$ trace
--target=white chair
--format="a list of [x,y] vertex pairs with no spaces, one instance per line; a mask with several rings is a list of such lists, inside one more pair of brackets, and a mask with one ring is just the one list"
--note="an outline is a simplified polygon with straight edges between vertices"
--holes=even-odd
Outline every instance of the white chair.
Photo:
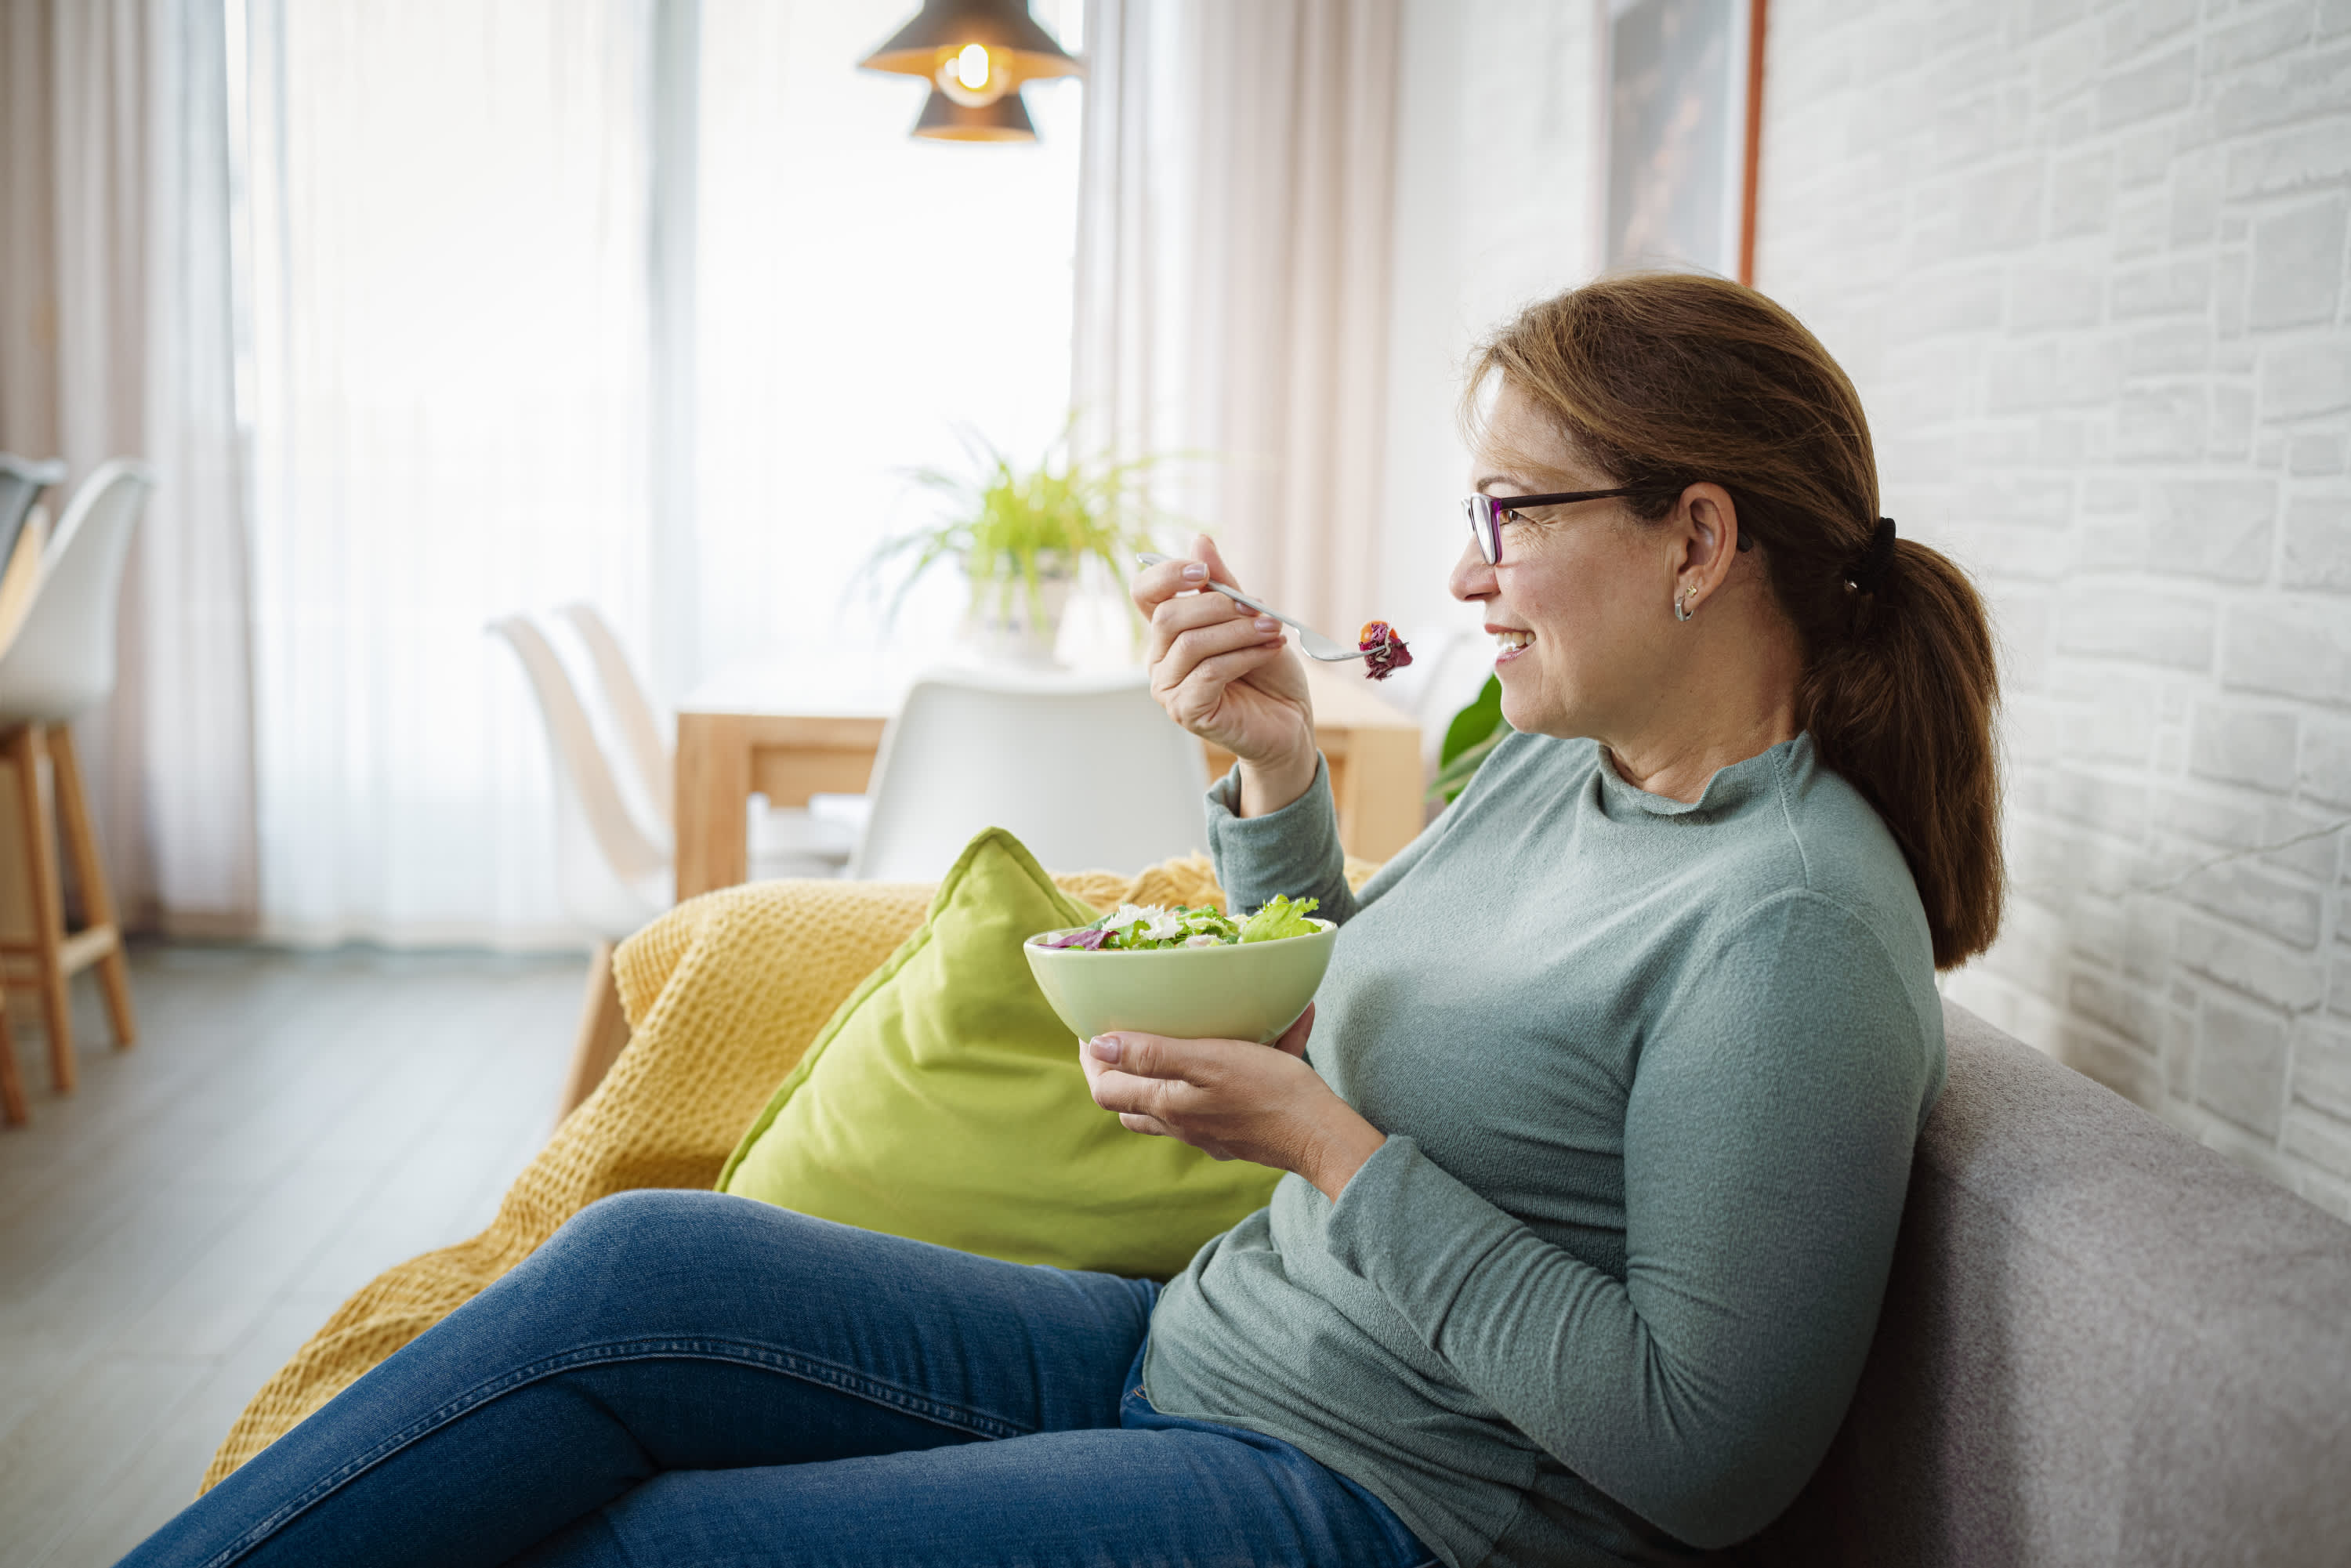
[[629,810],[585,706],[564,664],[540,628],[529,617],[516,615],[493,622],[486,630],[503,638],[517,655],[533,692],[549,741],[557,789],[557,831],[559,884],[567,909],[595,938],[580,1031],[558,1112],[559,1120],[587,1097],[628,1042],[629,1032],[613,982],[611,962],[615,943],[669,908],[673,885],[672,850]]
[[[62,462],[37,463],[0,452],[0,647],[9,640],[38,573],[37,552],[41,540],[26,538],[30,519],[37,514],[37,501],[44,490],[66,478],[68,470]],[[25,1123],[29,1115],[4,1008],[0,1006],[0,1122],[14,1124]],[[20,541],[27,546],[28,559],[18,561]]]
[[[600,613],[590,603],[573,602],[559,611],[587,649],[611,716],[640,789],[674,836],[674,768],[671,747],[664,737],[672,727],[659,716],[622,644]],[[805,807],[755,810],[747,823],[752,878],[838,875],[849,858],[863,823],[865,797],[853,795],[819,795]]]
[[[0,920],[0,955],[12,977],[29,977],[38,988],[48,1040],[53,1082],[58,1092],[70,1092],[76,1081],[68,980],[80,969],[96,965],[118,1049],[136,1043],[136,1028],[115,907],[90,821],[83,779],[68,722],[110,695],[116,680],[116,627],[120,581],[131,538],[154,483],[149,469],[131,460],[114,460],[99,466],[76,490],[41,560],[39,576],[22,623],[0,657],[0,746],[12,768],[16,821],[28,887],[7,887]],[[47,797],[53,795],[57,821],[82,894],[87,928],[69,935],[65,931],[62,889]],[[44,789],[44,772],[53,774],[53,789]]]
[[0,452],[0,563],[11,559],[17,540],[42,491],[63,481],[68,472],[63,461],[34,462]]
[[674,775],[669,745],[663,738],[664,729],[632,663],[607,622],[592,605],[575,601],[558,612],[568,621],[590,655],[605,700],[643,789],[664,822],[674,822]]
[[517,654],[530,685],[547,734],[556,783],[559,887],[569,914],[597,936],[612,940],[627,936],[670,906],[672,852],[664,826],[654,830],[630,810],[586,706],[559,654],[538,625],[527,616],[516,615],[493,622],[486,630],[505,640]]
[[[571,674],[544,630],[528,616],[507,616],[486,627],[514,650],[531,686],[548,737],[557,787],[557,829],[559,884],[567,909],[595,941],[581,1024],[559,1113],[567,1113],[593,1089],[627,1043],[629,1033],[610,968],[615,945],[672,906],[674,887],[674,842],[668,811],[668,760],[652,709],[615,638],[593,609],[577,604],[564,611],[597,669],[608,719],[635,770],[645,809],[632,810],[619,773]],[[773,852],[772,845],[755,846],[754,876],[833,875],[848,854],[847,834],[837,831],[838,852],[828,857]]]
[[849,867],[852,878],[927,882],[943,876],[970,837],[986,827],[1001,826],[1017,834],[1049,871],[1132,870],[1205,846],[1206,760],[1199,742],[1166,718],[1140,672],[1083,676],[957,671],[917,680],[883,737],[872,776],[870,821]]

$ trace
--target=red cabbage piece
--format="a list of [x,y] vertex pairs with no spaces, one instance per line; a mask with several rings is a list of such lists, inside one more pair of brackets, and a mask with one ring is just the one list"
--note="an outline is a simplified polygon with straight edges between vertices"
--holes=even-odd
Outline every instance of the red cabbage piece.
[[1358,648],[1366,654],[1367,679],[1384,680],[1396,670],[1410,665],[1414,661],[1407,646],[1388,622],[1375,620],[1365,624],[1359,634]]

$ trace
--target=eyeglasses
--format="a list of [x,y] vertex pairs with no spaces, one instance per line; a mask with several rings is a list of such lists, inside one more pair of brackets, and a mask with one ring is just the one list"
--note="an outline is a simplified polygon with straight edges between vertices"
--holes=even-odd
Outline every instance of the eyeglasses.
[[1501,551],[1500,526],[1520,511],[1530,507],[1625,497],[1644,493],[1640,487],[1619,487],[1607,489],[1527,496],[1492,497],[1480,493],[1465,497],[1462,504],[1468,526],[1483,557],[1489,565],[1500,565]]

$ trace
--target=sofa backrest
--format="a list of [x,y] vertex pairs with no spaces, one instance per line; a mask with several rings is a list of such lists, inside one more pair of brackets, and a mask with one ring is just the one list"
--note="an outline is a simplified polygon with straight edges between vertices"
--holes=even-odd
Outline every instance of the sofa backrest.
[[2128,1102],[1948,1003],[1949,1083],[1920,1139],[1881,1323],[1853,1407],[1821,1470],[1788,1514],[1732,1557],[1758,1563],[1970,1565],[2351,1563],[2351,1227],[2197,1144]]

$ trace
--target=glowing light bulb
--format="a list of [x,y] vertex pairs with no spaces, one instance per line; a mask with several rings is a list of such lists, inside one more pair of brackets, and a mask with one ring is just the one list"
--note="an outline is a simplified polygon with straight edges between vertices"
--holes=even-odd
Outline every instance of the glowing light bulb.
[[996,56],[984,45],[974,41],[957,49],[941,48],[935,78],[940,89],[952,100],[966,107],[981,107],[995,102],[1018,84],[1005,68],[1007,61]]

